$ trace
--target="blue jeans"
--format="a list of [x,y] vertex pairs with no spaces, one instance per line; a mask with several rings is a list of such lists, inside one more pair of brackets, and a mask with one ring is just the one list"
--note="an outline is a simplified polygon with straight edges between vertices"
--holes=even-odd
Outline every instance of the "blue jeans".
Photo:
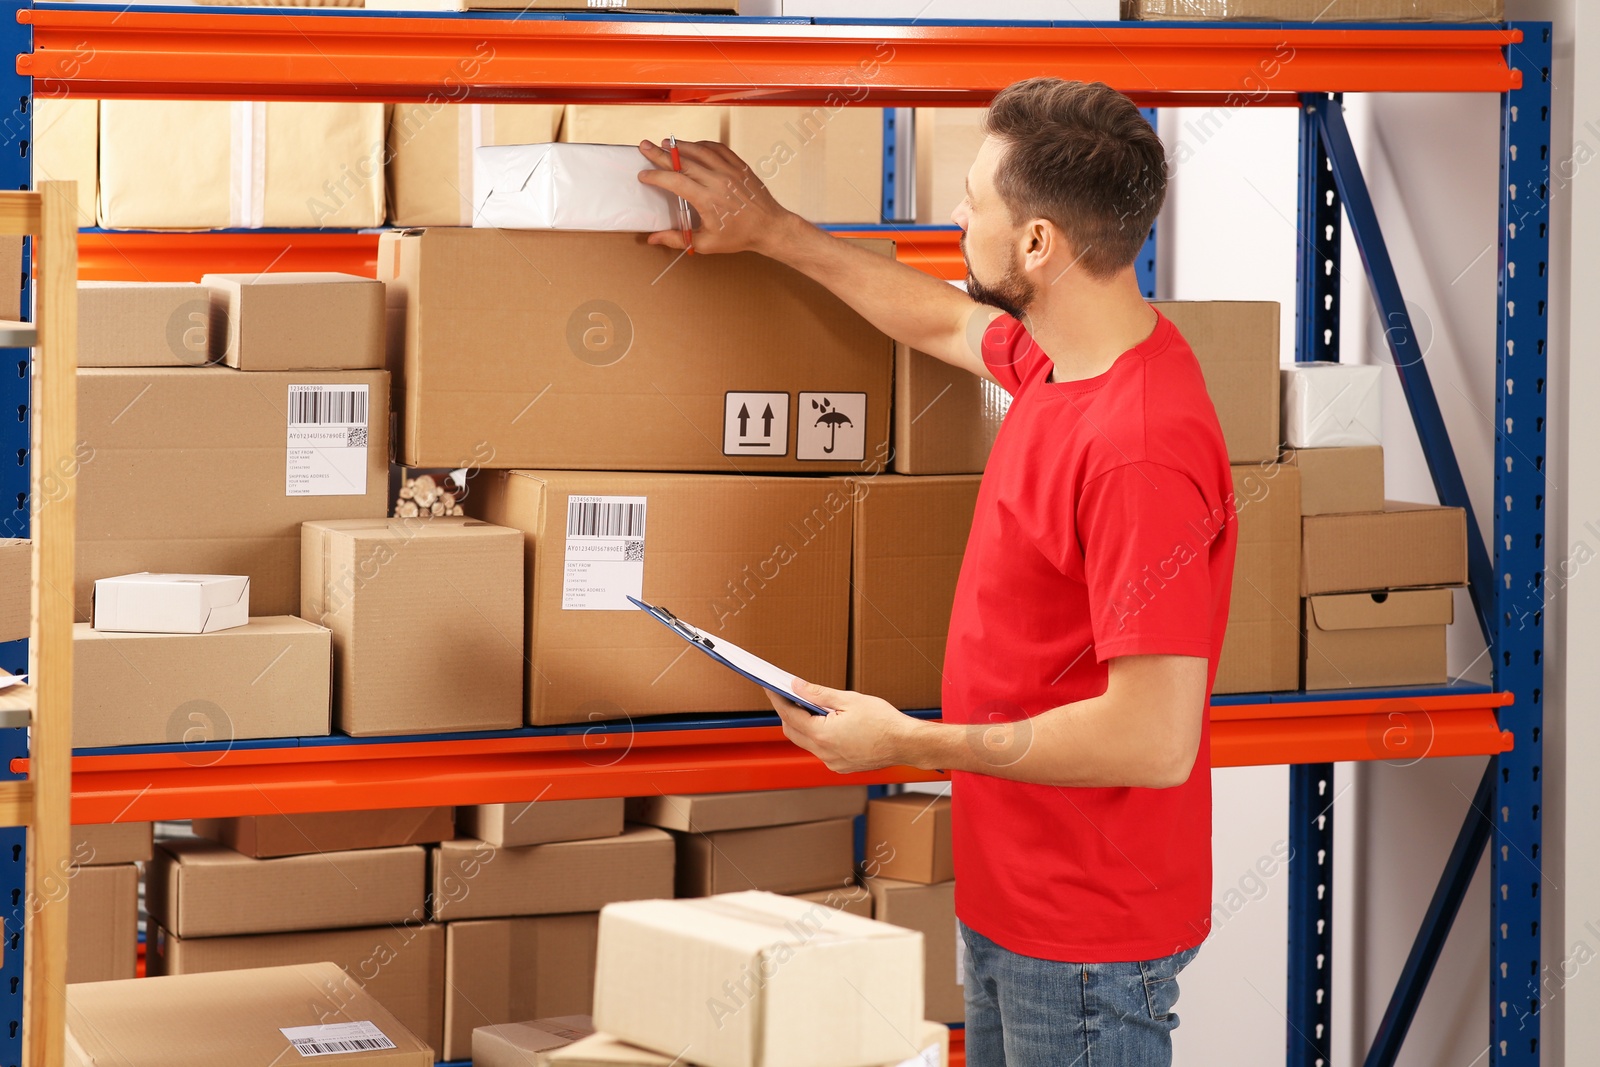
[[965,942],[966,1063],[971,1067],[1168,1067],[1171,1062],[1171,1032],[1180,1022],[1173,1010],[1178,997],[1177,973],[1198,954],[1198,946],[1161,959],[1138,962],[1090,964],[1064,963],[1018,955],[962,924],[959,930]]

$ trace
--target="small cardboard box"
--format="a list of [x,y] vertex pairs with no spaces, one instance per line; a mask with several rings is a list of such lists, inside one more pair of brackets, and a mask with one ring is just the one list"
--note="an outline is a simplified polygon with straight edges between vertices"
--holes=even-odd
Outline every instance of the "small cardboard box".
[[1302,521],[1301,595],[1464,585],[1467,579],[1465,512],[1461,509],[1387,500],[1383,511],[1306,517]]
[[691,900],[648,900],[608,906],[601,913],[594,1011],[595,1029],[652,1050],[690,1050],[703,1067],[818,1067],[899,1062],[906,1057],[906,1035],[920,1032],[923,1019],[922,935],[814,903],[765,893],[748,892]]
[[621,797],[464,806],[457,809],[458,824],[462,835],[503,847],[512,847],[617,836],[623,832],[625,802]]
[[951,881],[927,885],[884,878],[870,878],[865,882],[873,902],[873,919],[921,932],[924,938],[924,968],[925,1014],[942,1023],[964,1023],[964,987],[958,967],[957,939],[959,935],[955,911],[955,883]]
[[68,911],[67,982],[74,983],[134,978],[136,974],[139,870],[135,862],[101,866],[79,866],[71,869],[66,899]]
[[1199,363],[1224,436],[1231,464],[1275,462],[1279,452],[1279,305],[1273,302],[1207,301],[1190,302],[1158,301],[1152,305],[1171,321],[1190,346]]
[[77,824],[72,827],[73,843],[71,861],[75,866],[108,865],[143,862],[152,859],[153,841],[153,824],[149,822],[117,822],[106,824]]
[[529,724],[579,722],[678,712],[767,711],[772,707],[763,689],[688,647],[678,635],[628,602],[627,595],[667,608],[682,618],[810,681],[836,688],[844,686],[849,607],[850,485],[844,480],[586,472],[516,471],[480,474],[467,506],[490,522],[523,530],[526,548],[526,705]]
[[349,989],[344,972],[334,963],[322,962],[303,965],[152,978],[69,986],[66,995],[66,1064],[76,1067],[115,1063],[120,1067],[215,1067],[219,1064],[280,1064],[332,1053],[341,1039],[359,1037],[378,1043],[374,1030],[393,1048],[371,1048],[330,1062],[353,1062],[380,1067],[432,1067],[435,1058],[427,1044],[410,1033],[383,1005],[360,989]]
[[1304,601],[1304,686],[1307,690],[1373,686],[1441,684],[1447,681],[1446,626],[1453,621],[1453,595],[1450,589],[1400,589],[1382,592],[1311,596]]
[[933,884],[953,879],[951,801],[950,794],[906,793],[868,801],[864,869],[869,877],[881,877],[923,884]]
[[323,991],[335,995],[362,990],[394,1015],[413,1034],[423,1040],[442,1059],[445,966],[445,928],[415,921],[372,928],[182,939],[155,925],[147,941],[146,970],[151,977],[330,962],[342,969],[336,984],[324,985]]
[[986,135],[981,127],[987,110],[978,108],[919,108],[915,112],[915,210],[917,223],[947,225],[952,222],[952,213],[964,198],[967,174]]
[[880,697],[900,709],[938,708],[942,703],[943,662],[951,611],[981,481],[977,476],[911,477],[883,475],[858,482],[854,491],[851,638],[848,688]]
[[546,1054],[593,1034],[592,1021],[587,1014],[479,1027],[472,1032],[470,1050],[473,1067],[542,1067],[549,1062]]
[[435,843],[454,838],[454,809],[446,806],[357,811],[345,811],[194,819],[191,826],[195,835],[219,842],[242,854],[262,858]]
[[1318,361],[1288,364],[1281,369],[1282,439],[1287,446],[1298,449],[1380,446],[1382,442],[1381,366]]
[[[300,615],[329,627],[333,635],[335,726],[352,736],[504,729],[521,725],[523,702],[523,548],[520,532],[471,519],[446,518],[312,521],[303,524]],[[403,678],[406,698],[395,700],[396,681]]]
[[639,174],[656,168],[634,145],[537,143],[521,145],[485,145],[474,150],[473,226],[523,230],[567,230],[645,233],[682,228],[678,197],[639,180]]
[[[98,152],[99,100],[74,96],[58,98],[39,96],[33,98],[32,141],[29,147],[33,171],[34,189],[43,181],[76,181],[78,227],[95,227],[98,195]],[[7,312],[3,318],[16,319],[15,312]]]
[[877,224],[882,220],[883,166],[883,109],[870,107],[823,108],[742,106],[727,108],[727,142],[783,206],[816,223]]
[[238,575],[163,574],[139,573],[95,580],[93,628],[99,631],[146,633],[201,634],[247,625],[249,618],[249,577]]
[[981,474],[1012,397],[996,383],[919,351],[897,343],[894,386],[892,470],[907,475]]
[[[551,1067],[676,1067],[684,1062],[682,1055],[673,1056],[639,1048],[602,1032],[555,1047],[540,1059],[500,1060],[493,1063],[474,1062],[474,1067],[526,1067],[530,1064],[547,1064]],[[913,1038],[907,1037],[902,1055],[892,1061],[885,1067],[944,1067],[948,1062],[948,1028],[938,1023],[923,1023]]]
[[326,735],[329,731],[330,633],[324,628],[289,615],[251,619],[248,625],[210,634],[139,634],[98,632],[86,623],[74,624],[72,736],[74,748],[145,744],[193,744],[258,738]]
[[0,642],[24,639],[30,637],[31,619],[31,550],[31,541],[24,539],[0,539]]
[[872,918],[872,895],[864,886],[853,884],[804,893],[790,894],[796,899],[819,903],[866,918]]
[[382,284],[372,279],[338,272],[280,272],[251,274],[205,274],[201,281],[209,290],[214,358],[237,370],[260,371],[384,369],[385,365],[385,292]]
[[1237,526],[1236,552],[1227,628],[1212,690],[1215,694],[1293,690],[1299,686],[1300,640],[1298,617],[1302,470],[1290,465],[1267,464],[1232,467]]
[[1286,449],[1281,462],[1300,471],[1301,515],[1315,515],[1382,511],[1384,507],[1384,480],[1383,449],[1379,446],[1307,449]]
[[1261,21],[1333,22],[1350,21],[1368,22],[1385,21],[1468,22],[1498,23],[1504,19],[1503,0],[1123,0],[1123,18],[1152,20],[1191,20],[1214,19]]
[[863,786],[825,786],[813,788],[750,791],[692,795],[663,795],[629,798],[626,803],[628,820],[678,831],[700,833],[807,822],[855,816],[863,813],[867,803],[867,788]]
[[475,1058],[475,1029],[537,1017],[587,1015],[592,1004],[599,915],[593,912],[447,923],[447,989],[444,1005],[446,1060]]
[[614,901],[672,896],[674,848],[670,834],[651,827],[630,827],[621,835],[599,839],[550,843],[519,848],[499,848],[467,838],[443,843],[432,850],[431,909],[434,918],[454,920],[595,911]]
[[161,841],[147,870],[145,904],[150,917],[174,935],[187,938],[239,934],[332,929],[421,921],[424,914],[425,850],[417,845],[265,859],[247,857],[210,840],[186,838]]
[[758,890],[787,894],[848,885],[852,881],[854,868],[854,818],[843,818],[814,822],[706,833],[677,833],[676,897],[699,897],[745,890]]
[[474,181],[474,149],[482,145],[521,144],[555,141],[564,108],[559,105],[517,104],[438,104],[432,101],[393,104],[388,127],[389,160],[387,168],[389,224],[400,227],[472,225],[472,193]]
[[[723,141],[728,107],[697,104],[672,106],[636,105],[572,104],[565,107],[559,138],[561,142],[636,146],[646,138],[659,146],[669,134],[681,141]],[[704,4],[662,0],[660,10],[708,10]],[[562,5],[541,2],[529,6],[583,10],[588,0],[570,0]],[[636,0],[622,5],[632,9],[644,9]]]
[[203,366],[214,361],[210,344],[210,312],[208,290],[196,282],[78,281],[78,367],[124,367]]

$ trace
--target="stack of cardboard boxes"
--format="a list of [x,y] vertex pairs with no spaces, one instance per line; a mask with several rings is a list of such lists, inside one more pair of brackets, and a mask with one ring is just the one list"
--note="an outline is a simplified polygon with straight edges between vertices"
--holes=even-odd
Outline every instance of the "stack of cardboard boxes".
[[61,895],[68,903],[68,983],[134,978],[136,968],[140,865],[152,858],[152,825],[148,822],[74,826],[70,865],[60,883]]

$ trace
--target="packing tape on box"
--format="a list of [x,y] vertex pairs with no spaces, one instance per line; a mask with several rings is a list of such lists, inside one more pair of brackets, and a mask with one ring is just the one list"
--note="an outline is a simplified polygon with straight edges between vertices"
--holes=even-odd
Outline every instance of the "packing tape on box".
[[236,228],[261,228],[264,224],[265,208],[266,130],[266,102],[235,101],[232,105],[233,112],[231,125],[230,226]]

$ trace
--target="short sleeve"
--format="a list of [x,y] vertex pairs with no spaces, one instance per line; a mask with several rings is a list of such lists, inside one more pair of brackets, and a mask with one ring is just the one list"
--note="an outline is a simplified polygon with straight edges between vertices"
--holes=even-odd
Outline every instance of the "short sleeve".
[[984,362],[998,384],[1014,397],[1044,355],[1020,321],[1009,315],[1001,315],[988,323],[981,336],[980,351]]
[[1234,521],[1226,503],[1208,504],[1195,482],[1183,473],[1157,463],[1141,462],[1122,465],[1090,481],[1078,496],[1077,527],[1083,557],[1096,656],[1101,662],[1122,655],[1163,654],[1209,656],[1212,648],[1212,584],[1210,558],[1212,545],[1228,522]]

